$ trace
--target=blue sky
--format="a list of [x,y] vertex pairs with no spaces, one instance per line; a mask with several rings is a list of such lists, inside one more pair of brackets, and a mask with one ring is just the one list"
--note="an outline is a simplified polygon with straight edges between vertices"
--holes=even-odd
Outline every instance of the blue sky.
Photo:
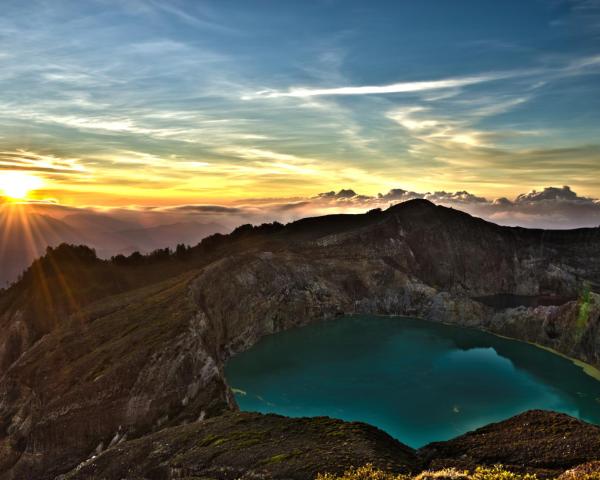
[[600,197],[600,0],[441,1],[186,1],[130,0],[123,2],[101,0],[28,2],[4,0],[0,20],[0,170],[25,171],[44,181],[36,196],[68,204],[103,205],[171,205],[194,202],[229,202],[236,199],[301,197],[347,187],[370,195],[396,188],[422,192],[465,190],[487,198],[509,197],[538,188],[568,185],[587,197]]

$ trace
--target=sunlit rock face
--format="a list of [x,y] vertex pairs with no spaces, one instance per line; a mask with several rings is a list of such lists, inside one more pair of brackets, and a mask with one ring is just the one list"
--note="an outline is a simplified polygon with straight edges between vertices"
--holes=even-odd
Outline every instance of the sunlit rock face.
[[414,201],[364,215],[323,217],[299,221],[289,225],[242,229],[229,236],[212,237],[191,251],[186,259],[160,259],[141,264],[114,265],[92,258],[74,262],[55,257],[61,274],[47,277],[49,269],[37,269],[0,297],[0,327],[11,334],[0,339],[0,469],[7,478],[53,478],[112,445],[170,426],[201,420],[236,407],[223,374],[223,364],[230,356],[253,345],[261,336],[296,326],[352,313],[405,315],[483,328],[547,345],[569,355],[599,365],[599,302],[593,292],[585,302],[578,300],[559,307],[514,308],[499,311],[473,299],[494,294],[579,296],[586,283],[593,289],[600,285],[600,229],[565,232],[549,232],[500,227],[426,201]]

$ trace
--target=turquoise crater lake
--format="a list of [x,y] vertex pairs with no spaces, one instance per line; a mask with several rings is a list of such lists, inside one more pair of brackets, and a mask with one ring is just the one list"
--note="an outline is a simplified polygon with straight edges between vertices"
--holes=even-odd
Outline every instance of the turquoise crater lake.
[[476,330],[399,317],[351,317],[295,329],[262,338],[253,348],[232,358],[226,365],[226,376],[241,409],[247,411],[270,412],[290,416],[326,416],[366,422],[378,427],[412,447],[419,447],[432,441],[448,439],[491,422],[502,420],[529,409],[547,409],[563,412],[600,425],[600,383],[567,359],[526,343],[506,339]]

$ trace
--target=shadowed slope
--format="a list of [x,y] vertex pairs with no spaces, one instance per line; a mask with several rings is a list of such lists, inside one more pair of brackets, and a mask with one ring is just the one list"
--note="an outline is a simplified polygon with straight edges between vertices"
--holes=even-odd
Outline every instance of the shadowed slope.
[[502,422],[491,424],[448,441],[432,443],[419,450],[419,455],[427,461],[429,468],[453,466],[461,468],[472,468],[477,465],[485,465],[501,464],[514,469],[543,469],[559,471],[593,460],[600,459],[600,427],[583,422],[564,414],[534,410],[516,416]]
[[309,480],[315,478],[317,472],[341,473],[350,466],[371,463],[377,468],[390,472],[415,474],[426,468],[438,469],[455,466],[471,470],[480,465],[491,466],[502,462],[509,470],[536,473],[544,477],[558,475],[567,469],[598,458],[600,443],[600,429],[567,416],[541,411],[531,411],[446,442],[437,443],[416,452],[373,427],[357,422],[349,423],[324,417],[293,419],[279,416],[248,413],[227,414],[201,423],[166,429],[143,438],[114,446],[66,476],[65,480],[137,478],[173,479],[178,478],[248,479],[263,478]]

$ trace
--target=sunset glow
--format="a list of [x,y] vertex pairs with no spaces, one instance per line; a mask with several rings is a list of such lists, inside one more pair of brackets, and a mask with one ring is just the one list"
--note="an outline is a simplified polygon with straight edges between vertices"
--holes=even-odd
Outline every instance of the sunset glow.
[[[192,221],[217,222],[233,229],[238,222],[293,219],[325,212],[357,212],[417,196],[456,206],[497,222],[528,225],[558,226],[583,226],[600,224],[600,48],[597,3],[580,0],[548,2],[506,1],[500,5],[467,0],[459,8],[445,1],[370,3],[354,0],[224,2],[212,0],[50,2],[39,8],[11,0],[4,3],[0,31],[0,168],[7,172],[0,186],[0,195],[18,201],[51,199],[53,206],[145,212],[200,205]],[[520,196],[542,199],[532,211],[510,205]],[[572,212],[556,217],[564,193],[585,219]],[[558,195],[549,206],[548,198],[528,195],[549,188]],[[328,195],[332,192],[354,191],[355,199]],[[163,222],[183,221],[170,217]]]
[[32,191],[40,188],[43,184],[42,180],[39,177],[25,173],[17,172],[5,172],[0,174],[0,190],[4,196],[14,200],[25,200]]

